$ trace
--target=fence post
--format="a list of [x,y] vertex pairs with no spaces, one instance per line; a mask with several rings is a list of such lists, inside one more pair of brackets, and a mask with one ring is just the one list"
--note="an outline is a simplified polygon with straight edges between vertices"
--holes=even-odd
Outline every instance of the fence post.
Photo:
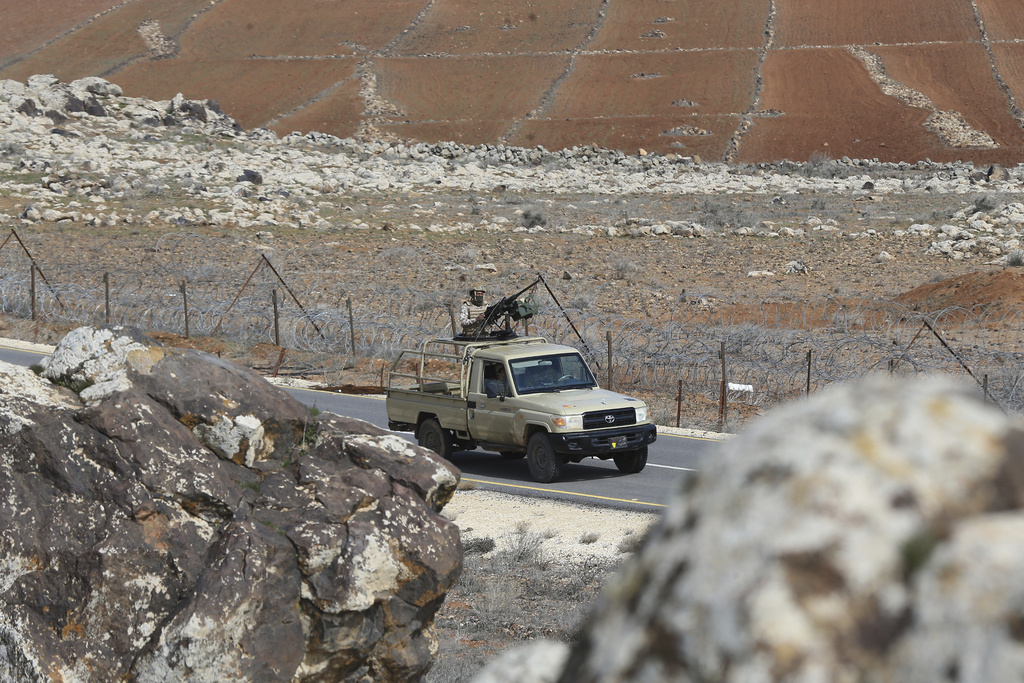
[[279,334],[279,320],[278,309],[277,290],[272,288],[272,303],[273,309],[274,335],[275,345],[280,347]]
[[458,335],[458,330],[456,326],[456,321],[452,304],[448,302],[447,307],[450,319],[452,332],[452,336],[454,337]]
[[109,272],[105,272],[103,276],[105,295],[105,323],[109,325],[111,321],[110,310],[110,297],[109,276]]
[[354,321],[352,307],[351,297],[346,298],[346,304],[348,313],[350,330],[351,350],[353,356],[356,356],[356,346],[354,332]]
[[722,376],[720,390],[719,420],[718,431],[722,433],[727,417],[727,394],[726,361],[725,348],[724,341],[720,343],[720,352]]
[[37,316],[36,311],[36,271],[35,266],[33,263],[30,267],[30,300],[31,320],[35,321]]
[[608,385],[607,387],[609,391],[613,391],[613,373],[612,350],[612,334],[610,330],[606,332],[607,349],[608,365]]
[[[180,286],[180,291],[182,296],[185,328],[185,338],[190,339],[189,322],[189,316],[187,294],[186,281],[182,279]],[[152,319],[149,324],[152,326]],[[152,311],[150,313],[152,316]]]
[[987,403],[989,395],[988,386],[988,377],[987,372],[983,378],[983,402]]
[[280,347],[280,351],[278,359],[274,367],[272,374],[273,377],[277,377],[279,369],[284,359],[286,350],[284,347]]
[[677,408],[676,422],[675,427],[679,428],[681,424],[681,408],[682,402],[683,384],[683,380],[680,378],[678,381]]
[[812,352],[809,348],[807,351],[807,364],[806,387],[806,394],[808,397],[810,393],[812,360]]

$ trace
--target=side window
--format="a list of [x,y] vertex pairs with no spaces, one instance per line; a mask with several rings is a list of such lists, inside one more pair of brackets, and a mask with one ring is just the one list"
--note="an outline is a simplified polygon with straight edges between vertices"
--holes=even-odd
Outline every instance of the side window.
[[482,361],[482,370],[483,384],[482,391],[489,397],[506,396],[510,395],[510,390],[504,365],[500,362],[488,361]]

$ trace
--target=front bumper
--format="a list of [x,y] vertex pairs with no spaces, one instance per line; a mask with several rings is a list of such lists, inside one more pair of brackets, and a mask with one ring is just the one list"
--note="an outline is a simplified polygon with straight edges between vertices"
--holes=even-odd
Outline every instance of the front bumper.
[[549,433],[549,438],[553,448],[557,453],[587,455],[597,455],[637,449],[655,442],[657,437],[657,427],[651,424],[623,428],[567,433]]

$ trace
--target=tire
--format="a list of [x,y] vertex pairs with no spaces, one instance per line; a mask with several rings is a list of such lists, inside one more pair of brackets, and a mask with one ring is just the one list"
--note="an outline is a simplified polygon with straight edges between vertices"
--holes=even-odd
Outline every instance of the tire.
[[647,463],[648,455],[648,448],[645,446],[639,449],[622,453],[614,456],[614,462],[619,471],[626,474],[633,474],[638,473],[643,470]]
[[420,426],[418,433],[418,444],[423,447],[433,451],[446,460],[450,460],[453,452],[453,440],[451,435],[447,430],[443,429],[437,419],[431,418],[424,421]]
[[527,449],[527,460],[530,473],[533,479],[542,483],[549,483],[557,479],[561,472],[562,464],[561,457],[554,452],[547,434],[543,432],[538,432],[529,438]]

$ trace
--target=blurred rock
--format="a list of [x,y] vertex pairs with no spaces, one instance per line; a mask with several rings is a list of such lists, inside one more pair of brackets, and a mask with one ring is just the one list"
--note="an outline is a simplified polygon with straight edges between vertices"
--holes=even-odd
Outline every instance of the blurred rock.
[[[875,681],[907,683],[1019,680],[1024,674],[1021,639],[1024,595],[1024,434],[1020,424],[978,399],[978,388],[935,379],[908,383],[879,378],[825,392],[773,412],[736,437],[697,475],[689,477],[636,558],[606,587],[603,598],[575,644],[558,680],[562,683],[684,681]],[[537,681],[535,674],[506,671],[502,681]]]

